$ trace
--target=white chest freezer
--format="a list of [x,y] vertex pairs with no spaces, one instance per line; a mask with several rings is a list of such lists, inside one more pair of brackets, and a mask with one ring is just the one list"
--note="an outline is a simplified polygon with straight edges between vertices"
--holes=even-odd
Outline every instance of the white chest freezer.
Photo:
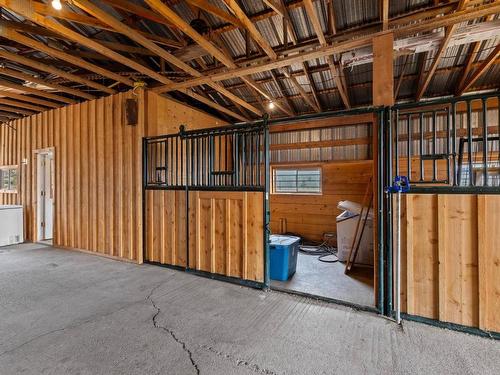
[[21,243],[24,242],[23,213],[23,207],[20,205],[0,205],[0,246],[3,246]]

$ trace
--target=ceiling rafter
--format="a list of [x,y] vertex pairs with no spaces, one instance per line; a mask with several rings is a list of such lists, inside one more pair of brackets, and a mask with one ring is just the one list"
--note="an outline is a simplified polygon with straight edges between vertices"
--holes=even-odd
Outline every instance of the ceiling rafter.
[[[233,69],[238,67],[234,62],[231,57],[217,46],[213,44],[200,34],[170,8],[168,6],[157,0],[146,0],[146,3],[160,14],[179,27],[185,33],[204,49],[227,67]],[[251,77],[240,77],[244,82],[251,86],[268,99],[273,99],[264,90],[255,83]],[[239,104],[260,116],[262,115],[262,112],[254,107],[250,108],[248,102],[241,99],[240,100]],[[276,106],[280,106],[278,102]]]
[[62,96],[58,95],[42,90],[28,86],[24,86],[20,84],[13,83],[7,80],[0,78],[0,87],[8,88],[30,94],[40,97],[43,97],[54,101],[61,102],[67,104],[74,104],[78,101]]
[[487,58],[481,61],[479,66],[475,69],[470,77],[459,90],[458,95],[462,95],[465,92],[485,73],[491,66],[500,55],[500,43],[492,51]]
[[[282,56],[276,61],[263,62],[259,64],[245,66],[231,71],[224,71],[185,81],[168,86],[158,87],[154,91],[162,92],[195,86],[206,82],[210,80],[217,81],[270,70],[287,66],[300,62],[311,60],[333,54],[346,52],[356,48],[360,48],[370,46],[373,37],[384,34],[383,32],[373,34],[360,36],[354,39],[332,43],[326,46],[304,52],[300,54],[291,56]],[[435,18],[395,29],[393,32],[396,38],[438,28],[469,20],[483,17],[492,14],[500,13],[500,4],[489,4],[480,6],[464,11],[460,11],[441,17]]]
[[[455,91],[456,95],[460,89],[464,84],[470,73],[472,69],[473,64],[479,53],[481,47],[482,41],[476,41],[469,49],[469,53],[466,59],[463,71],[461,75],[460,74],[460,79],[457,83]],[[485,22],[488,22],[494,19],[494,15],[490,15],[485,18]]]
[[[54,17],[62,20],[74,22],[93,27],[99,29],[113,32],[117,32],[110,28],[104,23],[92,17],[76,13],[70,10],[67,5],[63,5],[63,9],[59,10],[55,10],[52,6],[38,2],[33,2],[33,10],[41,15]],[[140,33],[147,38],[152,40],[159,44],[174,48],[179,48],[183,47],[183,44],[177,41],[164,37],[145,32],[134,27],[130,27]]]
[[[129,29],[129,27],[96,6],[86,0],[74,0],[74,4],[93,15],[114,28],[121,30],[128,33],[129,37],[146,48],[156,53],[157,55],[195,77],[202,76],[199,72],[179,59],[172,55],[162,48],[158,46],[141,35]],[[248,104],[219,84],[210,82],[209,85],[230,99],[258,112],[258,110]],[[156,79],[163,83],[172,82],[166,77],[159,75],[162,78]],[[240,119],[242,118],[238,114],[236,118]],[[242,120],[246,120],[244,117]]]
[[[171,84],[172,81],[158,73],[124,56],[119,54],[108,48],[96,42],[91,40],[51,19],[44,17],[29,9],[29,0],[1,0],[0,4],[30,20],[53,31],[64,35],[68,38],[93,50],[109,58],[146,75],[164,84]],[[183,93],[198,100],[202,97],[192,92],[192,90],[182,90]],[[139,34],[135,37],[139,37],[163,51],[165,51]],[[246,119],[234,112],[232,116],[245,122]],[[221,106],[211,101],[211,106],[219,110]],[[123,27],[127,26],[120,23]]]
[[53,108],[57,108],[62,106],[64,105],[60,103],[56,103],[49,101],[37,98],[32,97],[27,95],[14,93],[15,92],[0,89],[0,96],[2,96],[20,101],[26,102],[28,103],[46,107]]
[[42,71],[67,79],[68,81],[80,83],[81,84],[113,95],[116,91],[112,89],[100,84],[82,77],[76,75],[56,68],[37,61],[33,59],[22,56],[18,54],[6,51],[0,50],[0,56],[7,60],[21,64],[37,70]]
[[6,26],[0,26],[0,36],[12,40],[56,58],[62,60],[89,71],[92,71],[106,77],[122,83],[131,87],[134,85],[133,81],[127,78],[96,65],[70,54],[48,46],[29,37],[25,36]]
[[[271,60],[276,60],[278,56],[269,43],[262,35],[243,10],[239,5],[236,0],[223,0],[226,5],[241,21],[246,29],[254,40]],[[283,72],[303,98],[312,108],[319,112],[320,110],[314,101],[310,97],[309,95],[300,84],[295,77],[291,76],[288,69],[283,69]]]
[[[434,57],[433,62],[426,75],[424,79],[421,81],[416,94],[416,101],[420,101],[425,93],[426,90],[431,81],[438,66],[442,58],[445,53],[449,43],[458,25],[459,24],[454,24],[445,28],[445,36],[441,43],[439,48]],[[457,7],[457,12],[465,9],[468,0],[460,0]]]
[[8,106],[25,109],[31,110],[37,112],[41,112],[46,110],[46,108],[28,103],[23,102],[0,97],[0,104],[8,105]]
[[[346,108],[350,108],[351,106],[347,89],[343,80],[341,76],[343,75],[342,70],[338,63],[335,62],[332,55],[328,55],[327,59],[330,69],[332,75],[335,83],[339,90],[340,95],[343,103]],[[324,47],[328,45],[317,14],[313,4],[311,0],[304,0],[304,5],[313,27],[322,47]]]
[[18,108],[11,106],[0,104],[0,110],[7,112],[15,113],[26,116],[31,115],[37,113],[34,111],[27,110],[19,108]]

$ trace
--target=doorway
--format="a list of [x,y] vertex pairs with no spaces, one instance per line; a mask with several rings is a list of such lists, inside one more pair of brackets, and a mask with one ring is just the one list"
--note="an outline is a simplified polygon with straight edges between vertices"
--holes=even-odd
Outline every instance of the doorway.
[[54,207],[54,178],[55,174],[54,167],[54,154],[53,150],[41,150],[36,153],[36,171],[37,176],[36,180],[37,188],[37,241],[51,244],[53,239]]
[[[273,289],[357,306],[370,310],[376,309],[377,267],[376,246],[376,224],[375,201],[377,176],[374,163],[373,142],[373,122],[364,121],[356,122],[356,118],[344,118],[336,125],[333,120],[317,126],[313,124],[308,128],[299,124],[281,125],[276,131],[271,127],[270,148],[270,177],[271,269],[271,285]],[[281,264],[291,266],[280,273],[275,270]],[[288,255],[292,260],[288,264]]]

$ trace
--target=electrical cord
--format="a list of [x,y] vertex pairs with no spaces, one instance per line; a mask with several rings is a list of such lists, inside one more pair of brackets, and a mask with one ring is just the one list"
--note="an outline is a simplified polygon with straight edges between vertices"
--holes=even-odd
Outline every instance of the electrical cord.
[[[325,263],[335,263],[339,261],[337,257],[337,248],[332,246],[328,245],[328,241],[324,241],[320,243],[303,238],[300,236],[293,233],[286,233],[286,235],[291,235],[302,238],[302,243],[299,247],[299,252],[300,252],[306,255],[317,256],[318,261]],[[335,257],[335,259],[324,259],[328,257]]]

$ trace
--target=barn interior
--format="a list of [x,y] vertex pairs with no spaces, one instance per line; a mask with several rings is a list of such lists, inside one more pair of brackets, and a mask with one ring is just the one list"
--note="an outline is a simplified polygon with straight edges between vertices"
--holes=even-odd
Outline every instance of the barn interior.
[[1,217],[0,246],[30,242],[51,248],[70,249],[127,262],[159,266],[253,288],[276,291],[339,304],[384,315],[399,322],[404,318],[497,337],[500,330],[500,246],[500,197],[500,2],[496,0],[206,0],[0,0],[0,209]]

